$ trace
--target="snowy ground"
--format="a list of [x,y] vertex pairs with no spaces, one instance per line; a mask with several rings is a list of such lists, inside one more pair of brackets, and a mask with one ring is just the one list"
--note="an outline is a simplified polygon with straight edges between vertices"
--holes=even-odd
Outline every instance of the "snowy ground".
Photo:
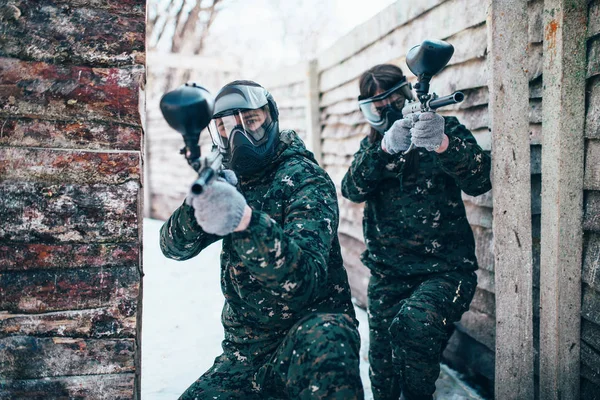
[[[144,268],[142,350],[142,400],[176,400],[186,388],[213,364],[214,358],[221,353],[220,343],[223,337],[220,315],[223,302],[219,280],[219,264],[220,242],[213,244],[194,259],[181,262],[170,260],[163,256],[158,245],[159,229],[163,221],[144,219]],[[452,370],[442,365],[442,374],[437,381],[437,399],[480,399],[474,392],[458,379]],[[367,400],[372,400],[368,375],[368,327],[367,316],[364,310],[357,308],[356,312],[360,322],[361,346],[361,374]]]

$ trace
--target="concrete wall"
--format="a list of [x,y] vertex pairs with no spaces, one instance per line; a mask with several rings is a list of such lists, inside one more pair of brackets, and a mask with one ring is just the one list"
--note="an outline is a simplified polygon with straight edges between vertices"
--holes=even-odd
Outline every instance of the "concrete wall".
[[581,399],[600,399],[600,0],[589,1],[588,26],[587,57],[585,144],[584,203],[583,229],[584,233],[582,282],[581,371]]
[[0,4],[0,222],[0,398],[20,399],[55,398],[139,398],[141,289],[142,125],[144,74],[145,0],[52,0],[29,1],[15,0]]

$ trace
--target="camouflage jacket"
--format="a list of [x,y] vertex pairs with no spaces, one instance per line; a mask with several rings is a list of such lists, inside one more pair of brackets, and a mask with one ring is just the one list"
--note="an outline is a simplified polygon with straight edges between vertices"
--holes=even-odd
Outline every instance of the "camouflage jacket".
[[[222,320],[225,330],[224,349],[234,352],[240,357],[256,357],[274,350],[289,328],[300,319],[316,312],[347,314],[355,318],[346,271],[343,266],[337,232],[339,213],[335,188],[329,177],[318,165],[312,155],[293,131],[282,131],[276,157],[268,170],[250,179],[239,179],[238,188],[253,211],[247,230],[224,236],[221,257],[221,286],[225,299]],[[160,243],[165,256],[179,260],[189,259],[221,237],[204,233],[195,220],[192,207],[182,204],[161,228]]]
[[478,146],[472,134],[454,117],[445,117],[445,132],[449,139],[448,149],[443,153],[439,154],[418,148],[418,163],[409,167],[408,156],[386,154],[381,148],[381,139],[371,143],[365,137],[342,183],[342,195],[354,202],[366,202],[364,211],[363,228],[367,250],[362,254],[363,263],[370,269],[383,275],[406,276],[462,269],[473,270],[477,268],[473,235],[467,219],[461,196],[461,190],[475,197],[491,189],[490,174],[491,161],[489,155]]

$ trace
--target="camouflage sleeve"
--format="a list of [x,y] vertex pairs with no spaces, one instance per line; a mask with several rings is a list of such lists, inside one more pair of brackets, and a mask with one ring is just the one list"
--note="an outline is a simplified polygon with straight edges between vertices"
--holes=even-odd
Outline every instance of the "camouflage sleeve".
[[164,255],[169,258],[177,260],[184,260],[189,259],[197,255],[205,248],[222,237],[205,233],[198,224],[194,216],[194,211],[192,207],[184,203],[179,207],[163,225],[160,230],[160,247]]
[[369,143],[368,136],[361,141],[360,148],[357,153],[355,153],[353,161],[348,171],[342,181],[342,195],[351,201],[359,203],[365,201],[370,193],[376,188],[380,180],[385,177],[386,173],[385,165],[391,161],[394,156],[384,152],[381,148],[381,140],[377,140],[373,143]]
[[298,186],[284,205],[284,222],[283,226],[274,221],[264,212],[253,210],[250,224],[246,230],[232,233],[233,247],[252,276],[274,295],[279,296],[294,310],[301,309],[315,300],[322,293],[327,281],[327,265],[332,243],[338,223],[338,209],[334,184],[321,173],[307,179],[287,180],[287,184]]
[[452,176],[460,189],[469,195],[476,196],[483,194],[491,189],[490,171],[491,167],[491,160],[489,154],[481,149],[471,132],[454,117],[445,117],[445,132],[449,139],[449,145],[446,151],[438,155],[438,159],[440,166],[448,175]]

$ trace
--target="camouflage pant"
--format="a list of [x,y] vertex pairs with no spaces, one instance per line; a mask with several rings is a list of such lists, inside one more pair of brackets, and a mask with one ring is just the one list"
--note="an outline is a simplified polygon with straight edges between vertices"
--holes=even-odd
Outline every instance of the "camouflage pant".
[[408,278],[383,277],[374,273],[370,280],[368,289],[370,336],[370,345],[369,354],[371,383],[375,400],[398,400],[401,390],[407,399],[431,399],[440,370],[439,364],[442,353],[453,330],[453,322],[460,320],[462,314],[467,310],[475,292],[477,278],[474,272],[455,271]]
[[360,339],[356,328],[350,317],[344,314],[314,314],[294,325],[274,352],[267,357],[266,361],[248,359],[237,353],[225,352],[215,360],[215,364],[203,375],[187,389],[180,399],[242,399],[246,400],[287,399],[364,399],[363,391],[359,371],[359,355]]

